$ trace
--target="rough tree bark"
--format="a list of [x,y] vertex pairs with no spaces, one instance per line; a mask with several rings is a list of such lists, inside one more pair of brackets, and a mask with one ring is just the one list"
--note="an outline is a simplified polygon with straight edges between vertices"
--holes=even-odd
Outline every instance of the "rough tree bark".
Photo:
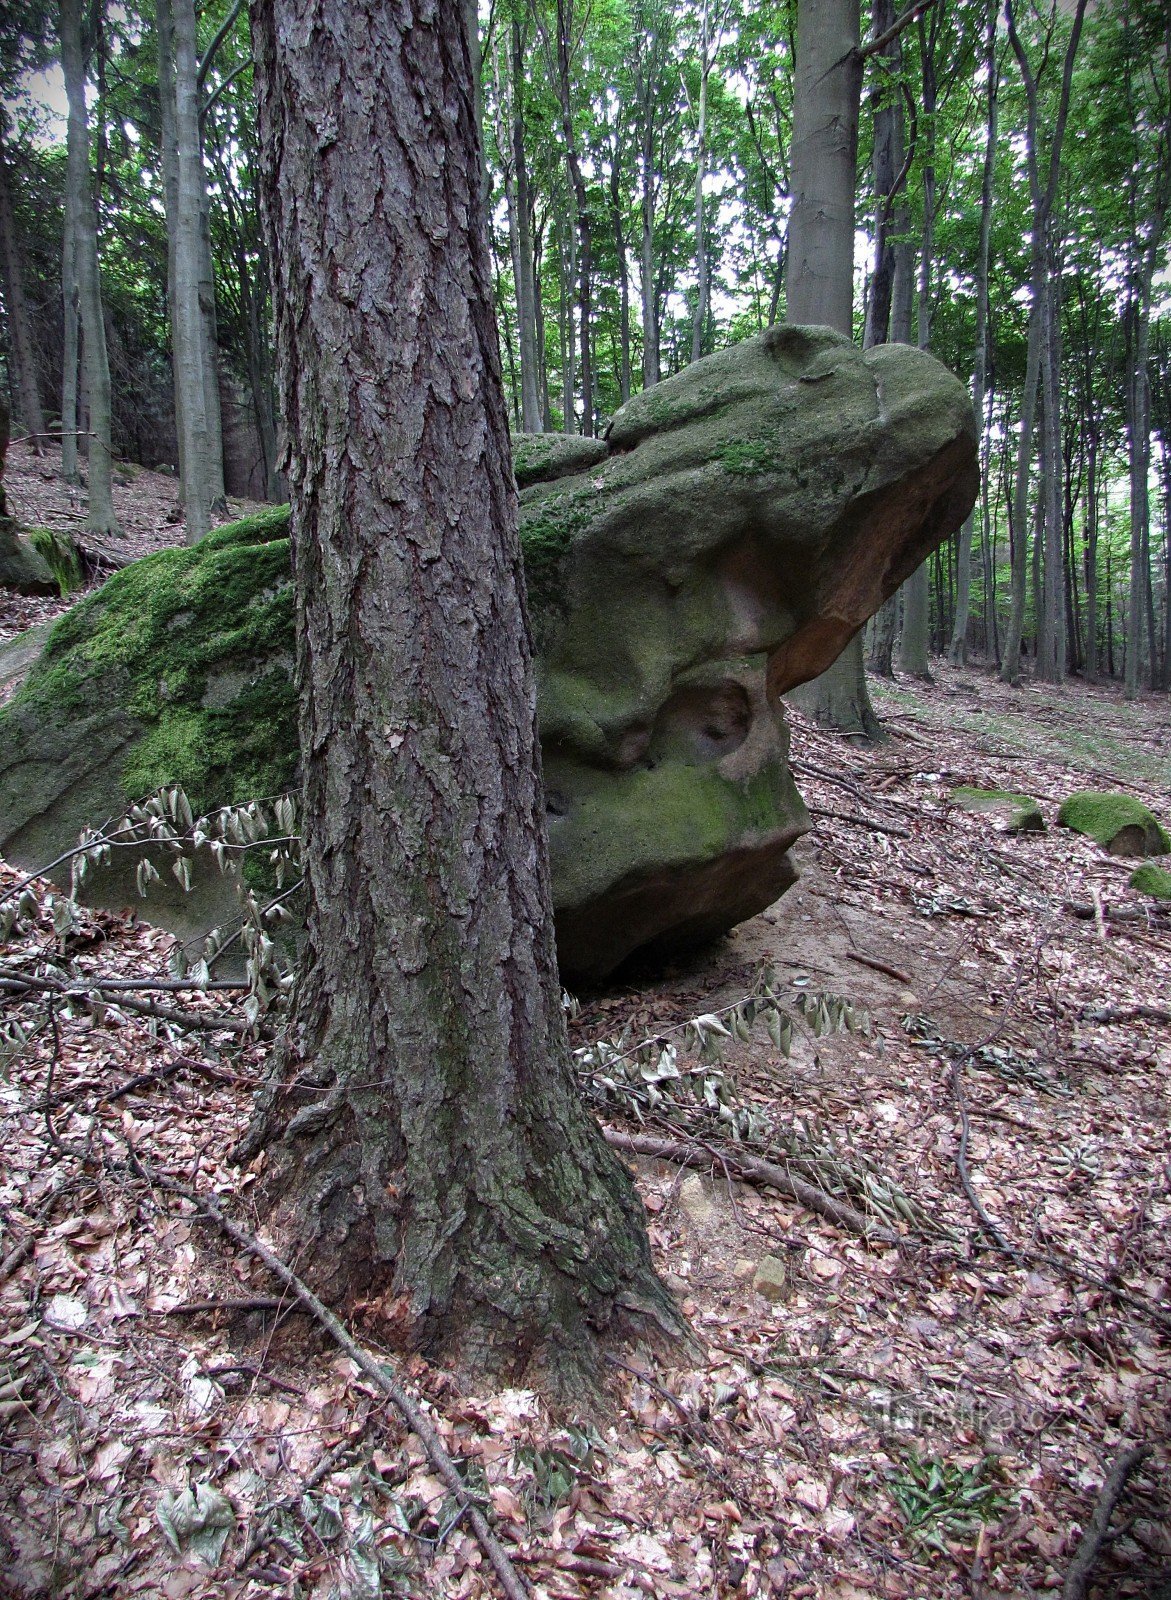
[[599,1342],[631,1332],[681,1333],[679,1314],[652,1270],[643,1211],[629,1177],[579,1100],[569,1056],[555,959],[532,665],[483,211],[469,54],[458,1],[252,0],[251,12],[293,514],[308,923],[284,1054],[250,1144],[265,1138],[264,1190],[275,1232],[296,1240],[299,1270],[329,1298],[360,1299],[387,1344],[421,1349],[458,1367],[571,1391],[596,1378]]
[[89,401],[88,461],[88,528],[98,535],[121,534],[112,503],[111,390],[98,262],[96,218],[89,176],[89,136],[85,94],[86,73],[81,0],[61,0],[59,19],[62,64],[68,102],[67,145],[67,233],[72,223],[72,258],[83,342],[84,367]]
[[[859,0],[803,0],[798,12],[792,152],[792,210],[788,229],[786,295],[789,322],[827,325],[850,337],[853,332],[853,266],[855,187],[860,93],[863,63],[859,47]],[[857,634],[828,671],[790,696],[808,715],[837,729],[875,739],[883,735],[866,688],[861,635]]]

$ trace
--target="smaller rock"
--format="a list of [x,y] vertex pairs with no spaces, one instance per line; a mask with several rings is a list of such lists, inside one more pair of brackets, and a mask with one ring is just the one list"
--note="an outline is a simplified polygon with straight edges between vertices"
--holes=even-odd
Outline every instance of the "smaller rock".
[[1039,805],[1032,797],[1003,790],[972,787],[958,787],[952,791],[950,798],[953,805],[966,812],[987,814],[993,817],[1000,831],[1007,833],[1040,832],[1045,831],[1045,824]]
[[685,1178],[680,1188],[679,1195],[682,1208],[692,1222],[701,1227],[709,1226],[715,1218],[715,1206],[699,1174],[692,1173]]
[[1131,886],[1140,892],[1161,900],[1171,901],[1171,872],[1149,863],[1135,870],[1129,880]]
[[736,1261],[733,1269],[734,1275],[737,1279],[745,1280],[753,1277],[755,1272],[755,1264],[750,1258],[741,1258]]
[[770,1255],[762,1258],[757,1267],[753,1280],[753,1288],[766,1299],[774,1303],[784,1298],[788,1292],[787,1271],[786,1263],[781,1259]]
[[1084,791],[1073,794],[1063,803],[1058,814],[1059,824],[1090,838],[1113,855],[1124,857],[1146,857],[1171,853],[1171,839],[1150,810],[1142,802],[1125,793]]

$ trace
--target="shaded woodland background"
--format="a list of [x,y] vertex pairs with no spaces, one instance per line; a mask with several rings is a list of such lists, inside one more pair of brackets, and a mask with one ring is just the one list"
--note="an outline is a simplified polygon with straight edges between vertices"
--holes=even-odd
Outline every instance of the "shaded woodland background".
[[[1171,23],[1161,0],[1115,0],[1092,9],[938,0],[868,56],[863,94],[855,271],[858,339],[927,344],[974,388],[984,424],[985,489],[973,521],[869,628],[870,670],[927,675],[930,652],[977,655],[1057,681],[1072,672],[1165,690],[1171,683],[1171,291],[1166,240],[1171,183]],[[101,440],[103,401],[85,353],[86,239],[96,247],[109,378],[111,447],[116,461],[181,469],[189,535],[197,536],[228,493],[281,499],[265,248],[259,219],[248,20],[240,3],[77,4],[12,7],[0,27],[4,106],[0,168],[4,371],[19,432],[63,440],[65,475],[76,474],[71,440]],[[795,5],[652,0],[498,0],[480,18],[482,119],[503,367],[516,429],[597,433],[623,399],[703,355],[783,317]],[[84,158],[68,162],[61,40],[89,114]],[[869,38],[882,40],[896,20],[894,5],[875,0]]]

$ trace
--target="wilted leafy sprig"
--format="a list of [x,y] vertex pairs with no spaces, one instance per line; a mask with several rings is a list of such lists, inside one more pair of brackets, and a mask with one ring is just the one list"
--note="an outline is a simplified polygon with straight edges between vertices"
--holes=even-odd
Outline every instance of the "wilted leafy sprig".
[[[700,1015],[632,1044],[629,1026],[616,1038],[600,1040],[575,1052],[584,1091],[599,1104],[640,1121],[659,1120],[699,1138],[719,1134],[783,1165],[836,1198],[847,1198],[892,1227],[904,1221],[924,1232],[940,1232],[939,1227],[893,1178],[855,1149],[844,1150],[834,1132],[813,1115],[799,1114],[783,1120],[766,1107],[742,1100],[719,1063],[735,1042],[748,1043],[761,1025],[780,1054],[790,1055],[795,1028],[803,1024],[816,1037],[844,1033],[871,1034],[869,1014],[839,995],[804,989],[786,997],[775,970],[765,967],[751,993],[723,1010]],[[566,1005],[574,1012],[577,1004],[567,996]]]
[[[68,862],[71,870],[70,894],[38,897],[34,875],[21,881],[0,898],[0,940],[8,938],[21,922],[43,909],[50,917],[63,962],[66,939],[84,917],[77,898],[90,872],[112,863],[116,851],[138,852],[135,879],[139,894],[147,899],[151,885],[163,879],[157,863],[166,864],[183,892],[190,893],[199,850],[209,850],[220,872],[232,877],[241,913],[235,928],[216,927],[202,940],[194,962],[180,944],[172,949],[169,966],[174,980],[188,980],[193,990],[208,987],[213,963],[238,941],[243,946],[247,991],[242,1007],[250,1027],[289,991],[292,981],[270,929],[291,916],[286,903],[300,885],[296,804],[290,795],[221,807],[197,818],[182,787],[168,785],[134,806],[118,821],[82,832],[78,845],[41,870],[45,873]],[[237,869],[247,854],[259,849],[268,851],[267,863],[278,893],[267,900],[258,897]],[[87,992],[69,994],[67,1004],[100,1005],[100,979],[87,978]],[[64,965],[50,963],[45,975],[69,981],[79,976]]]

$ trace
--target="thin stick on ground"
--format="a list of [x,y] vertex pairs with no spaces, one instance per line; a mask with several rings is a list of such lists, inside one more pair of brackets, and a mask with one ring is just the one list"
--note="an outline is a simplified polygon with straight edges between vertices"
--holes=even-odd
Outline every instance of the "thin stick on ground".
[[753,1184],[775,1188],[838,1226],[869,1241],[891,1245],[901,1242],[898,1234],[873,1222],[862,1213],[826,1194],[815,1186],[789,1173],[782,1166],[745,1153],[723,1149],[717,1152],[714,1148],[696,1141],[668,1140],[604,1127],[606,1141],[619,1150],[706,1170],[715,1160],[724,1163],[738,1177]]
[[1151,1454],[1152,1448],[1149,1444],[1142,1444],[1123,1452],[1116,1460],[1104,1483],[1089,1523],[1079,1544],[1062,1590],[1062,1600],[1084,1600],[1088,1594],[1091,1575],[1102,1548],[1108,1539],[1111,1518],[1129,1478],[1137,1468]]
[[493,1569],[508,1600],[530,1600],[529,1593],[465,1485],[430,1420],[396,1379],[352,1338],[344,1326],[293,1270],[271,1249],[232,1220],[217,1202],[157,1172],[132,1151],[130,1160],[146,1181],[184,1200],[217,1225],[228,1238],[264,1264],[289,1289],[371,1381],[389,1399],[419,1439],[431,1465],[468,1518],[476,1538]]

